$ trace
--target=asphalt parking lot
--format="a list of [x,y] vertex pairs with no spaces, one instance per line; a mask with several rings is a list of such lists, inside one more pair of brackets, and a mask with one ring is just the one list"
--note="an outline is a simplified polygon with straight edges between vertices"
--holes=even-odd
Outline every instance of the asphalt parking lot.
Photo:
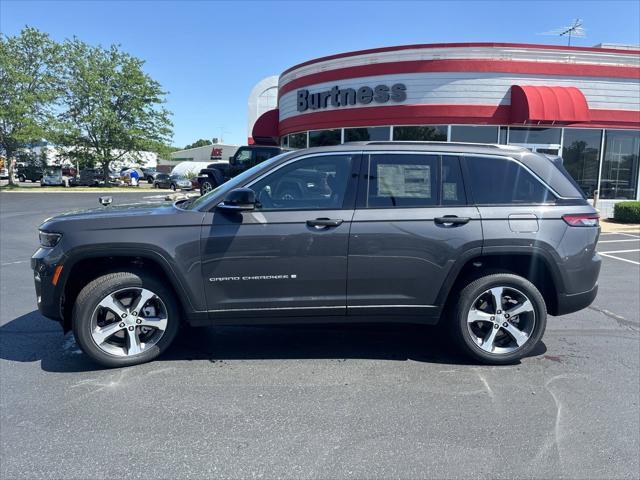
[[[38,243],[36,225],[51,215],[72,209],[97,206],[96,193],[14,193],[0,192],[0,478],[267,478],[640,478],[640,234],[603,234],[598,248],[604,254],[599,296],[589,309],[562,317],[550,317],[544,343],[518,365],[503,367],[477,366],[460,357],[434,329],[416,326],[229,327],[183,331],[176,345],[159,361],[135,367],[103,371],[90,362],[56,324],[38,315],[29,260]],[[114,194],[114,203],[126,203],[148,194]]]

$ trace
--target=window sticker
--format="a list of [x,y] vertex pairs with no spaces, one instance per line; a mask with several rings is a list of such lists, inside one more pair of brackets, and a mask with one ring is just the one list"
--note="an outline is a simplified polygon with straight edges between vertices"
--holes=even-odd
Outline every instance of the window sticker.
[[377,164],[378,196],[421,198],[431,198],[431,166],[427,165],[409,165],[387,164]]

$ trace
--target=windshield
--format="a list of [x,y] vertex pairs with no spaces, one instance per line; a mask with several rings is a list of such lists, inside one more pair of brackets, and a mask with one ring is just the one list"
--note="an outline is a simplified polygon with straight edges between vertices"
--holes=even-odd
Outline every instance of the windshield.
[[265,170],[275,163],[284,155],[289,152],[283,153],[256,165],[235,177],[220,185],[205,195],[201,196],[191,203],[190,203],[181,207],[190,210],[194,210],[207,203],[210,199],[218,194],[223,190],[230,190],[243,184],[248,179],[258,172]]

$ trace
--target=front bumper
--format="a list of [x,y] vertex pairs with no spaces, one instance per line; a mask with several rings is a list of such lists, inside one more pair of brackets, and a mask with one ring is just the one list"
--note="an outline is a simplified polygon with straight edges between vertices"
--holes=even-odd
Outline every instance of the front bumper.
[[589,306],[596,298],[598,290],[598,284],[596,283],[592,289],[587,291],[576,294],[559,294],[556,312],[553,313],[557,316],[572,313],[583,309]]
[[31,259],[31,267],[34,273],[34,279],[37,302],[38,309],[43,316],[60,322],[62,317],[61,312],[60,295],[57,288],[52,282],[56,263],[52,263],[48,257],[51,249],[39,248],[34,254]]

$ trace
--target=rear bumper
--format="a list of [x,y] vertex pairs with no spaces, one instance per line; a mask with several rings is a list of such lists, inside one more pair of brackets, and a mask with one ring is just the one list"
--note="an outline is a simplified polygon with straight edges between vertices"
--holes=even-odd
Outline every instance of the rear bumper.
[[591,290],[575,294],[559,294],[558,297],[557,309],[553,314],[557,316],[572,313],[583,309],[589,306],[593,302],[597,295],[598,291],[598,283]]

